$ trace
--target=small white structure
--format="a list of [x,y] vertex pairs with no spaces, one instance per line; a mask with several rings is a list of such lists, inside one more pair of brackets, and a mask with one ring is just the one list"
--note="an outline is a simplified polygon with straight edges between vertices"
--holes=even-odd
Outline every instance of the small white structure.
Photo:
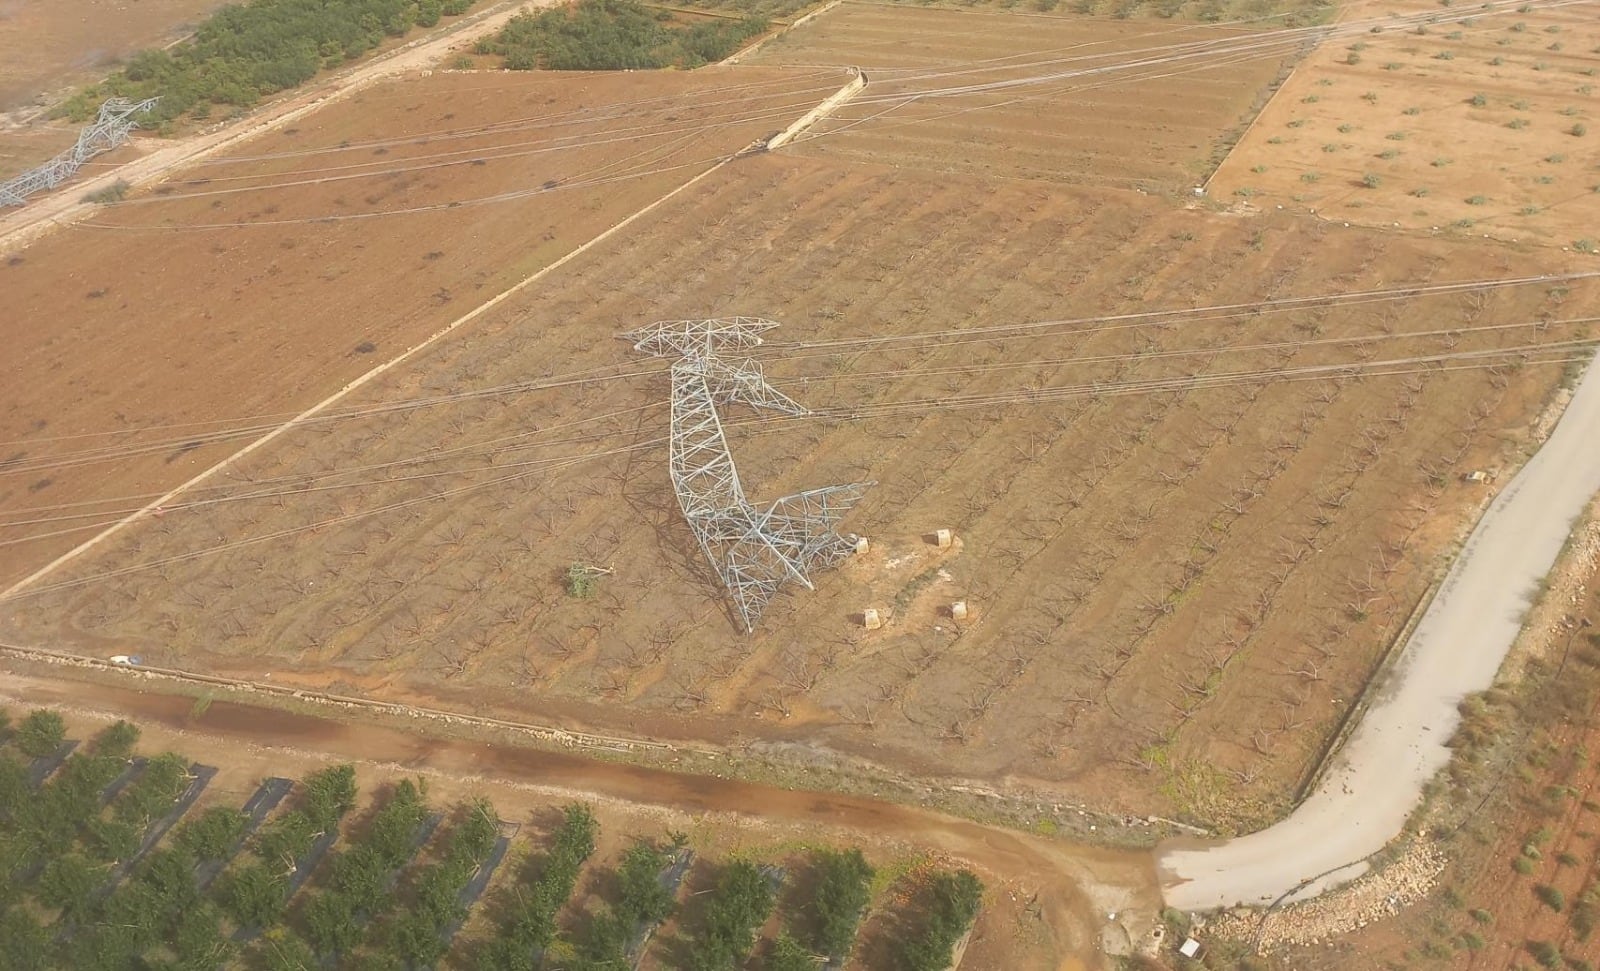
[[958,621],[966,619],[968,615],[968,607],[966,601],[955,601],[949,605],[949,611],[951,618]]
[[882,618],[878,610],[874,608],[866,608],[862,614],[862,626],[868,630],[876,630],[882,627]]
[[868,537],[858,535],[854,537],[853,546],[853,554],[860,555],[866,553],[870,547]]
[[1181,955],[1187,958],[1195,958],[1200,951],[1201,947],[1200,942],[1193,938],[1186,938],[1178,950]]
[[953,534],[951,530],[946,528],[935,530],[933,534],[934,545],[938,548],[949,548],[953,542]]

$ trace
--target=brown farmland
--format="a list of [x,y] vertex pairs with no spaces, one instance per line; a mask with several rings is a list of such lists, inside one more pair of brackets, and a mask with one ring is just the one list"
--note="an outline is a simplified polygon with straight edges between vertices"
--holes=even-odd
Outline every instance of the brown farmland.
[[[1060,184],[1120,164],[1113,155],[1055,178],[1033,178],[1042,159],[1002,147],[1034,141],[1034,122],[1007,116],[987,133],[995,169],[960,173],[927,145],[959,143],[966,118],[928,119],[910,149],[871,148],[871,121],[839,137],[861,155],[830,157],[825,136],[792,153],[743,158],[341,404],[339,418],[298,428],[227,472],[225,480],[115,538],[2,607],[9,637],[99,653],[141,652],[153,663],[559,722],[831,758],[837,752],[921,774],[1046,787],[1074,799],[1136,812],[1180,812],[1224,828],[1260,821],[1282,808],[1483,496],[1460,472],[1516,462],[1540,408],[1569,369],[1600,300],[1595,280],[1427,291],[1459,281],[1529,277],[1560,268],[1550,252],[1336,225],[1287,212],[1242,218],[1119,189]],[[785,422],[730,411],[731,446],[752,496],[870,478],[878,483],[846,524],[872,538],[870,553],[774,605],[753,637],[737,633],[677,511],[665,469],[667,383],[662,363],[637,356],[613,335],[659,318],[762,313],[786,324],[761,356],[775,382],[819,413]],[[1211,139],[1174,127],[1169,158],[1204,159],[1236,116],[1217,110]],[[588,599],[569,595],[563,578],[572,563],[611,569]],[[1006,16],[961,15],[982,48],[982,23],[1013,37]],[[850,616],[872,606],[891,617],[885,629],[864,633]],[[951,527],[959,542],[939,551],[921,537]],[[963,623],[940,612],[955,599],[973,607]],[[1121,151],[1154,157],[1147,136]],[[398,304],[406,277],[385,277]]]
[[[1373,31],[1331,42],[1305,60],[1211,182],[1213,196],[1267,208],[1278,205],[1312,210],[1327,218],[1387,226],[1435,229],[1568,246],[1585,239],[1591,251],[1600,248],[1594,221],[1600,178],[1594,167],[1600,118],[1595,51],[1600,43],[1600,22],[1590,7],[1504,9],[1469,21]],[[1414,3],[1364,8],[1363,18],[1438,9],[1435,4]]]
[[14,110],[53,93],[77,80],[92,80],[106,72],[117,59],[145,48],[160,47],[187,34],[192,25],[221,4],[221,0],[139,0],[133,3],[110,0],[49,0],[45,2],[10,2],[0,3],[0,112]]
[[[10,256],[0,268],[7,303],[0,379],[10,391],[0,406],[0,507],[35,511],[5,518],[47,521],[8,527],[0,555],[0,588],[230,452],[270,423],[317,400],[560,257],[729,154],[798,117],[842,83],[838,72],[749,70],[666,74],[648,79],[627,75],[438,74],[384,84],[315,115],[313,122],[265,135],[156,189]],[[211,423],[258,415],[245,432]],[[364,218],[407,207],[425,211]]]
[[[1249,56],[1203,57],[1172,64],[1126,66],[1131,62],[1152,61],[1186,45],[1223,42],[1243,36],[1241,31],[1197,24],[1108,21],[937,10],[915,12],[867,4],[847,4],[768,43],[749,64],[868,66],[869,91],[797,141],[801,152],[842,163],[887,162],[956,173],[1166,191],[1195,184],[1209,174],[1221,135],[1246,123],[1283,65],[1289,49],[1276,47]],[[925,95],[971,85],[1016,85],[932,98]],[[1016,82],[1053,73],[1063,77],[1039,83]]]

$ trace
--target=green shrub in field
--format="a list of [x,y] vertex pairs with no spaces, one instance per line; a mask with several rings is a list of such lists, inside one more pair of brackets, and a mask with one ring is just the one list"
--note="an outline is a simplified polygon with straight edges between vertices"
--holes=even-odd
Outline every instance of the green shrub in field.
[[748,39],[763,33],[769,25],[764,19],[712,20],[681,28],[671,23],[671,13],[659,13],[634,0],[580,0],[574,5],[513,17],[495,38],[479,43],[478,52],[500,55],[508,69],[589,70],[657,69],[672,66],[692,68],[727,57]]
[[65,738],[65,725],[60,715],[52,711],[40,709],[31,713],[19,724],[16,733],[16,744],[23,754],[32,758],[47,756],[56,751],[62,744]]
[[954,946],[971,928],[980,906],[984,886],[970,871],[962,870],[953,873],[944,871],[936,876],[931,887],[931,902],[922,933],[905,937],[898,945],[903,966],[910,971],[941,971],[949,966]]
[[865,909],[870,900],[870,884],[874,871],[857,848],[842,852],[824,851],[818,854],[817,863],[818,877],[812,905],[815,912],[817,932],[814,943],[818,952],[836,958],[842,958],[849,954]]
[[1534,889],[1535,894],[1541,902],[1551,909],[1559,913],[1565,909],[1566,901],[1561,891],[1554,887],[1546,884],[1539,884]]
[[464,14],[474,0],[252,0],[246,3],[223,6],[200,26],[193,37],[168,49],[145,50],[133,55],[122,69],[103,82],[85,89],[64,103],[60,113],[78,122],[91,118],[104,98],[119,96],[137,100],[161,96],[150,121],[158,124],[192,111],[203,116],[214,103],[248,108],[264,97],[300,85],[320,71],[355,58],[378,46],[387,37],[404,36],[416,23],[431,27],[441,16]]

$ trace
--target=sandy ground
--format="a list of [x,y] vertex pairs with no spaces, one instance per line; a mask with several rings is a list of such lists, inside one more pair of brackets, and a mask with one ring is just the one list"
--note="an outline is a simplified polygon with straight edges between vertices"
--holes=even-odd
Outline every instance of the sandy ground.
[[183,36],[211,10],[221,5],[220,0],[5,0],[0,3],[0,114],[50,100],[56,93],[76,83],[91,81],[108,72],[117,59],[146,48],[163,46]]
[[12,670],[0,687],[0,698],[13,708],[51,704],[78,713],[132,719],[144,729],[144,748],[173,750],[225,769],[212,798],[235,802],[266,774],[295,776],[330,761],[356,761],[364,787],[405,774],[426,776],[435,799],[446,801],[478,795],[491,797],[504,818],[521,821],[559,801],[578,799],[596,802],[609,811],[609,821],[658,832],[679,827],[722,849],[833,841],[863,843],[881,855],[921,851],[975,867],[994,887],[1000,903],[986,944],[974,950],[970,967],[1076,968],[1101,964],[1097,955],[1107,907],[1125,911],[1114,932],[1142,937],[1153,924],[1155,898],[1145,855],[1090,849],[869,799],[772,788],[720,778],[692,776],[475,741],[443,738],[356,722],[341,722],[217,700],[196,717],[193,699]]
[[[39,522],[10,534],[0,552],[0,578],[13,580],[92,534],[99,526],[159,495],[239,447],[236,431],[217,437],[215,420],[244,418],[249,438],[407,349],[494,295],[556,261],[729,154],[803,114],[844,82],[833,71],[711,70],[646,79],[626,74],[441,73],[391,80],[201,164],[150,193],[95,211],[89,221],[39,240],[0,266],[11,311],[1,326],[10,350],[0,369],[11,390],[0,403],[0,434],[8,467],[0,471],[0,506],[49,505],[62,512],[96,512],[86,519]],[[69,400],[22,394],[42,377],[73,392]],[[112,464],[79,462],[88,444],[108,448]],[[685,142],[685,117],[706,101],[720,103],[705,110]]]
[[887,5],[847,3],[768,42],[746,64],[859,66],[870,77],[869,91],[795,143],[797,152],[845,164],[893,162],[936,171],[1167,192],[1186,189],[1203,179],[1226,132],[1243,126],[1287,61],[1290,48],[1280,47],[1241,56],[1203,56],[1157,67],[1147,62],[1196,46],[1230,43],[1245,35],[1240,30],[1181,22],[1158,23],[1051,17],[997,15],[992,12],[927,9],[911,13]]
[[[1600,7],[1587,3],[1546,9],[1504,6],[1464,22],[1375,30],[1328,42],[1304,60],[1210,182],[1211,195],[1222,201],[1263,208],[1284,206],[1343,221],[1465,233],[1565,247],[1586,239],[1600,247],[1593,216],[1599,179],[1592,165],[1600,132],[1600,104],[1593,51],[1600,42]],[[1440,10],[1433,2],[1345,7],[1345,20]]]

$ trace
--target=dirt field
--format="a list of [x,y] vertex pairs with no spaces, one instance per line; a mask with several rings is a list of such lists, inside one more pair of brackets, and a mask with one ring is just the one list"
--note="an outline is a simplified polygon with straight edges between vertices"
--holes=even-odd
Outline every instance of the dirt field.
[[[587,905],[597,901],[596,871],[613,862],[634,836],[664,837],[670,831],[683,831],[704,860],[736,854],[764,861],[795,863],[805,851],[820,845],[859,845],[884,872],[878,910],[867,924],[854,967],[886,967],[879,954],[896,876],[929,864],[974,866],[990,888],[963,968],[1079,968],[1098,965],[1089,941],[1104,920],[1084,898],[1077,881],[1095,876],[1149,894],[1147,864],[1133,854],[1093,850],[1069,851],[1060,844],[874,801],[800,793],[590,762],[582,759],[431,738],[218,702],[198,714],[190,699],[19,676],[0,695],[13,714],[42,703],[64,705],[76,734],[87,734],[108,720],[107,711],[137,722],[143,730],[142,748],[155,752],[169,749],[222,769],[197,806],[240,805],[265,775],[300,777],[330,763],[354,760],[364,794],[404,777],[422,777],[436,806],[482,796],[492,800],[502,819],[522,825],[511,854],[490,885],[489,898],[514,883],[551,824],[554,809],[576,799],[591,803],[601,824],[600,840],[578,894]],[[462,932],[470,939],[487,932],[492,906],[479,906]],[[651,968],[670,952],[677,927],[669,922],[652,949]],[[691,878],[689,893],[703,888],[709,869]],[[1139,904],[1147,918],[1154,905],[1149,896]],[[695,917],[692,898],[685,920]]]
[[[257,416],[247,427],[314,402],[705,169],[713,156],[735,151],[800,115],[841,83],[837,73],[754,70],[668,74],[648,80],[626,75],[438,74],[385,84],[317,115],[315,121],[246,143],[236,161],[220,159],[10,257],[0,270],[7,296],[6,359],[0,371],[9,390],[0,409],[0,499],[8,529],[0,553],[0,585],[88,536],[83,528],[152,498],[243,443],[234,430],[207,423]],[[691,125],[687,106],[713,101]],[[423,209],[368,221],[363,213]],[[490,206],[470,203],[510,193]],[[18,519],[50,520],[16,527]]]
[[[153,663],[652,735],[787,752],[795,759],[855,756],[911,772],[1036,787],[1119,811],[1178,813],[1222,829],[1254,825],[1281,810],[1484,494],[1459,474],[1514,463],[1600,301],[1595,280],[1429,292],[1449,282],[1524,277],[1566,268],[1550,251],[1338,225],[1288,212],[1243,216],[1104,187],[1146,157],[1201,158],[1238,117],[1218,109],[1210,138],[1185,125],[1130,141],[1081,170],[1089,188],[1029,177],[1038,162],[1017,150],[1015,170],[955,173],[947,155],[969,122],[958,115],[848,159],[823,153],[828,137],[789,153],[743,158],[459,334],[340,403],[340,418],[289,433],[210,486],[0,607],[10,638],[99,654],[140,652]],[[846,525],[871,536],[873,551],[770,610],[756,636],[736,634],[675,506],[665,470],[666,374],[612,336],[658,318],[763,313],[786,324],[762,357],[775,381],[820,414],[788,423],[730,416],[733,451],[752,496],[867,478],[878,483]],[[301,246],[346,225],[255,229],[280,246],[282,301],[256,318],[306,326],[275,334],[279,354],[319,381],[304,335],[330,331],[322,353],[405,340],[348,327],[374,299],[441,285],[364,265],[310,291],[312,270],[343,249]],[[319,212],[289,191],[174,202],[220,216],[158,206],[113,210],[105,217],[264,221]],[[518,245],[477,224],[480,242],[376,244],[371,259],[504,272]],[[900,10],[908,36],[929,18],[961,17],[979,52],[1018,35],[1007,18]],[[61,493],[17,500],[43,470],[13,473],[8,515],[49,516]],[[323,212],[402,204],[403,195],[367,202],[356,188],[316,187]],[[612,569],[589,599],[570,597],[562,579],[573,562]],[[1038,127],[1005,114],[987,144],[1029,144]],[[146,466],[209,461],[170,437]],[[359,132],[326,128],[320,145],[394,126],[373,116]],[[869,634],[849,619],[871,605],[892,619]],[[95,282],[116,293],[141,281],[105,271]],[[951,527],[958,542],[941,552],[922,537]],[[83,364],[80,383],[106,372],[111,355]],[[1371,298],[1259,304],[1373,290]],[[958,598],[973,608],[962,624],[940,614]],[[443,106],[430,101],[416,124],[438,127]],[[519,228],[528,210],[485,210]]]
[[[842,163],[890,163],[954,173],[1166,191],[1188,188],[1209,175],[1223,137],[1246,123],[1287,60],[1283,49],[1245,58],[1207,58],[1176,66],[1123,67],[1169,45],[1223,42],[1242,32],[1188,23],[1160,24],[940,10],[910,11],[887,6],[848,3],[768,43],[749,64],[862,66],[869,73],[869,90],[803,138],[799,152]],[[959,86],[1004,84],[1052,72],[1070,75],[1055,81],[947,97],[924,97]]]
[[117,59],[142,49],[165,45],[184,36],[213,9],[221,5],[220,0],[7,0],[0,4],[0,113],[26,106],[81,81],[90,80],[104,73]]
[[[1502,10],[1468,22],[1373,32],[1324,46],[1302,63],[1210,184],[1216,199],[1270,209],[1279,205],[1363,224],[1443,230],[1565,246],[1600,247],[1593,216],[1600,179],[1594,168],[1600,116],[1594,51],[1600,43],[1600,22],[1589,7]],[[1361,16],[1404,14],[1437,7],[1419,2],[1361,10]]]

